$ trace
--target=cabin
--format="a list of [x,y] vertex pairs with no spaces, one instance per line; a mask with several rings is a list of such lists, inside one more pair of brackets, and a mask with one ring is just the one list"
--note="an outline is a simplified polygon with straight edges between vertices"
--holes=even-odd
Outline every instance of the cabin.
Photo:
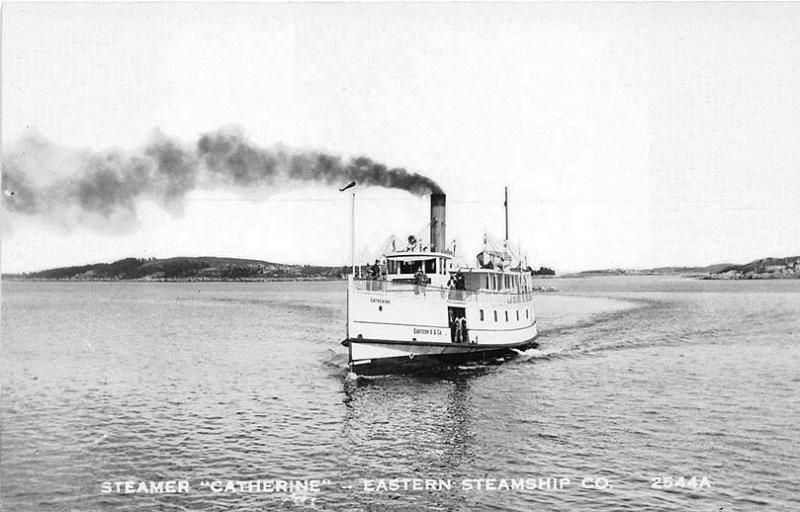
[[478,269],[468,268],[458,270],[458,273],[463,275],[464,284],[463,289],[467,291],[478,292],[487,292],[511,294],[529,293],[532,289],[531,278],[529,274],[520,272],[495,270],[496,269]]
[[439,287],[447,287],[450,279],[450,263],[452,259],[452,254],[441,252],[415,251],[402,251],[386,254],[386,279],[391,282],[398,283],[416,283],[418,270],[427,276],[429,285]]

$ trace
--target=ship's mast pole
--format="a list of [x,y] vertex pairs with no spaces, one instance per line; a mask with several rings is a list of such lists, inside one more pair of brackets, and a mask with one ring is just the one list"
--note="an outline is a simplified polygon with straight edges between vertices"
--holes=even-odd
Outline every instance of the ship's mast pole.
[[506,186],[504,190],[505,194],[504,202],[505,218],[505,242],[506,248],[508,245],[509,236],[508,217],[508,187]]
[[[350,259],[352,276],[355,278],[355,260],[354,256],[355,250],[354,251],[355,243],[355,189],[351,193],[350,237]],[[351,180],[351,182],[338,190],[342,192],[355,187],[357,182]]]
[[351,269],[353,277],[355,277],[355,258],[354,260],[355,252],[355,190],[353,190],[351,194],[351,211],[350,228],[351,242],[350,253]]

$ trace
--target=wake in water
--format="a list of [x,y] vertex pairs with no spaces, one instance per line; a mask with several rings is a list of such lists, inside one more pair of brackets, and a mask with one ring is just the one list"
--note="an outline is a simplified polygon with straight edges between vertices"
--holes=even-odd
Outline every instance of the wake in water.
[[348,356],[346,352],[336,350],[330,347],[326,356],[322,362],[324,366],[331,370],[332,374],[336,376],[342,376],[346,377],[349,372]]
[[540,332],[538,347],[522,351],[514,349],[515,355],[514,360],[518,362],[528,362],[576,356],[582,354],[604,350],[624,348],[632,346],[642,346],[633,339],[622,334],[638,323],[633,319],[641,315],[646,316],[669,307],[669,303],[650,299],[631,299],[627,298],[623,301],[632,305],[623,309],[601,312],[572,324],[560,326]]
[[528,361],[534,359],[546,359],[556,352],[552,352],[544,350],[538,348],[531,348],[526,350],[511,349],[516,353],[515,360],[520,361]]

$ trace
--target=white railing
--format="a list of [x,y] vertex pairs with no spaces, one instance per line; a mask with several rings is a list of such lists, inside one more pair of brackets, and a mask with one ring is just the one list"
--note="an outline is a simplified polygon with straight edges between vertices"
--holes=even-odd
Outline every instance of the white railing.
[[357,291],[396,294],[402,294],[417,295],[421,293],[427,294],[439,294],[442,298],[446,298],[451,301],[466,302],[499,303],[506,304],[528,302],[532,299],[532,292],[517,292],[508,290],[500,291],[481,290],[477,291],[460,290],[451,288],[428,285],[419,285],[411,283],[403,283],[381,280],[353,280],[353,290]]

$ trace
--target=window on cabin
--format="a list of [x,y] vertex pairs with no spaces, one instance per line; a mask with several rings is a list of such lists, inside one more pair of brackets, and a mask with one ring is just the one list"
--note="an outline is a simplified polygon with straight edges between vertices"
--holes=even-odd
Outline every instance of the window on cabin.
[[484,310],[481,309],[480,312],[480,321],[484,321]]
[[415,274],[420,269],[427,274],[436,274],[436,259],[429,259],[431,260],[418,261],[388,260],[388,272],[391,274]]
[[497,322],[498,320],[498,315],[496,310],[494,310],[494,321]]
[[526,307],[526,319],[530,318],[529,317],[529,311]]
[[520,318],[519,317],[519,310],[517,310],[516,313],[516,319],[518,322]]
[[400,269],[401,267],[400,274],[415,274],[420,267],[422,262],[406,261],[400,261]]
[[507,309],[505,312],[505,321],[507,322],[509,321],[509,317]]

